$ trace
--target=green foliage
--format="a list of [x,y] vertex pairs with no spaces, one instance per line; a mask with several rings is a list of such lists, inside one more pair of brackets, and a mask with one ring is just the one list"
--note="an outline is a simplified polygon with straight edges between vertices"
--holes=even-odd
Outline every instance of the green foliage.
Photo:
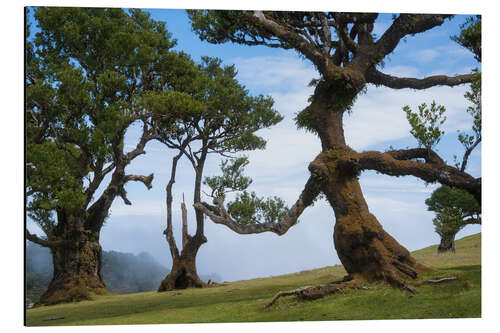
[[[29,216],[41,225],[43,230],[49,232],[56,223],[52,216],[53,210],[62,210],[83,216],[105,175],[119,163],[129,164],[122,157],[124,153],[123,141],[126,130],[134,121],[148,118],[147,101],[157,95],[167,106],[164,115],[168,121],[177,116],[186,105],[194,104],[184,92],[174,90],[183,88],[190,77],[187,73],[196,69],[180,68],[186,64],[186,55],[170,51],[175,44],[163,23],[152,20],[147,13],[134,9],[128,11],[116,8],[37,7],[34,12],[35,21],[27,24],[37,24],[40,30],[33,36],[27,35],[26,48],[26,180]],[[163,87],[168,87],[169,95],[165,96]]]
[[228,192],[238,192],[235,199],[227,203],[228,211],[237,222],[243,224],[266,223],[277,223],[287,214],[288,208],[283,200],[278,197],[262,198],[257,196],[256,192],[248,192],[247,189],[252,182],[252,179],[243,175],[244,169],[249,163],[247,157],[241,157],[230,160],[222,161],[220,167],[223,175],[205,178],[203,183],[211,188],[211,197],[224,200]]
[[418,112],[413,112],[408,105],[404,106],[402,110],[406,112],[407,119],[411,127],[410,133],[413,135],[418,142],[419,146],[430,149],[438,143],[444,133],[439,126],[445,122],[446,116],[443,115],[446,110],[445,106],[439,105],[438,106],[434,100],[429,107],[424,103],[418,106]]
[[265,141],[254,133],[260,129],[272,126],[284,118],[273,108],[273,102],[272,98],[260,95],[255,97],[249,95],[247,90],[237,82],[236,77],[237,72],[234,66],[223,66],[221,59],[215,58],[203,57],[201,63],[192,68],[191,79],[183,81],[184,95],[174,95],[169,91],[163,91],[152,96],[147,95],[143,98],[143,102],[146,107],[156,114],[160,114],[169,108],[169,105],[180,106],[184,105],[177,115],[178,120],[173,123],[160,121],[156,119],[153,125],[159,129],[161,140],[171,146],[173,142],[202,143],[198,153],[233,153],[245,150],[264,149]]
[[288,208],[283,200],[276,196],[268,198],[259,198],[255,192],[251,192],[243,191],[242,193],[238,194],[235,200],[228,203],[228,211],[231,215],[238,223],[245,224],[268,223],[277,223],[281,221],[288,211]]
[[248,188],[252,181],[250,178],[243,175],[244,168],[249,162],[247,157],[239,157],[234,159],[221,161],[220,168],[222,172],[222,176],[205,177],[203,183],[212,189],[211,196],[224,199],[227,192],[236,191],[243,191]]
[[458,138],[459,142],[463,145],[466,151],[473,148],[474,144],[481,141],[482,137],[481,133],[482,127],[481,125],[482,121],[482,115],[481,92],[481,73],[477,73],[471,83],[470,88],[464,95],[467,100],[472,104],[467,108],[467,112],[473,117],[472,130],[473,134],[462,132],[458,133]]
[[469,193],[461,189],[453,188],[443,185],[434,191],[431,196],[425,201],[429,211],[433,211],[437,214],[433,222],[437,233],[442,236],[445,234],[455,234],[460,230],[467,225],[467,218],[473,218],[478,217],[481,213],[481,208],[473,196]]
[[[271,33],[265,31],[254,26],[247,20],[243,11],[215,10],[187,10],[188,16],[192,23],[192,31],[199,35],[200,39],[212,43],[222,43],[230,41],[250,45],[254,45],[260,42],[268,43],[272,42],[276,42]],[[287,49],[293,46],[281,41],[279,43],[280,47]],[[280,19],[284,23],[284,16]],[[296,13],[288,13],[293,15]],[[272,14],[268,12],[265,14]]]
[[455,41],[473,53],[477,61],[481,62],[481,15],[477,15],[467,18],[465,23],[461,25],[461,33],[457,36],[452,36],[451,39]]
[[480,136],[481,132],[481,119],[482,121],[481,114],[482,109],[481,96],[481,73],[477,73],[473,79],[470,86],[470,90],[465,93],[465,97],[472,105],[467,108],[467,112],[473,117],[473,124],[472,129],[476,135],[476,136]]

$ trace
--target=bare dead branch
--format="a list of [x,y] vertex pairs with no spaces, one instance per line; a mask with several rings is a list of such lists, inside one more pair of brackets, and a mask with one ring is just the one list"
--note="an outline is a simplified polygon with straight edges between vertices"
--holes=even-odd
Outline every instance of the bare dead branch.
[[184,194],[183,197],[183,202],[181,203],[182,219],[182,243],[183,249],[187,243],[190,237],[188,233],[187,214],[187,209],[184,200]]
[[448,281],[456,280],[459,278],[455,277],[445,277],[447,278],[443,278],[437,279],[439,278],[434,279],[424,280],[423,283],[431,283],[433,284],[440,283]]
[[312,175],[308,180],[299,198],[293,206],[289,210],[285,217],[279,223],[267,223],[245,224],[239,223],[232,218],[225,208],[222,200],[217,198],[215,199],[219,207],[215,207],[203,202],[195,203],[194,205],[195,209],[201,211],[211,219],[214,223],[226,225],[229,228],[239,234],[249,234],[260,233],[268,231],[272,232],[278,235],[282,235],[287,232],[288,229],[296,224],[300,215],[301,215],[305,208],[312,204],[314,200],[319,194],[319,187]]
[[345,282],[331,283],[314,286],[305,286],[294,290],[286,291],[280,291],[272,298],[270,302],[263,306],[263,309],[266,309],[273,305],[280,297],[286,296],[290,296],[295,295],[304,300],[313,300],[321,298],[331,294],[338,293],[344,293],[344,288],[361,289],[369,289],[362,286],[359,280],[351,280]]

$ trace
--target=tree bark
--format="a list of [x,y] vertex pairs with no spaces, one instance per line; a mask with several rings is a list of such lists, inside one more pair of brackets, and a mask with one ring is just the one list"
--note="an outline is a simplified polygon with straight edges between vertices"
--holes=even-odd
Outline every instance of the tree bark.
[[[194,236],[189,235],[187,223],[187,210],[184,202],[181,203],[182,219],[182,251],[179,253],[173,233],[172,218],[172,203],[173,199],[172,192],[173,185],[175,181],[176,170],[178,161],[184,152],[182,150],[172,159],[171,177],[166,189],[167,219],[167,227],[164,232],[170,248],[171,257],[173,261],[171,270],[159,286],[158,291],[160,292],[193,287],[204,287],[206,284],[199,278],[196,268],[196,256],[200,246],[208,241],[203,234],[203,213],[196,211],[197,231]],[[202,173],[205,154],[200,162],[199,168],[195,168],[196,171],[194,201],[199,202],[200,198]],[[185,145],[181,148],[184,149]]]
[[318,133],[322,142],[323,152],[310,164],[309,168],[313,176],[320,181],[321,189],[333,209],[336,219],[333,238],[336,251],[343,265],[350,276],[355,279],[360,278],[370,281],[382,280],[401,288],[411,290],[406,281],[410,279],[417,279],[425,268],[417,263],[408,250],[387,233],[373,214],[369,210],[358,181],[358,171],[349,164],[353,150],[346,145],[342,128],[342,115],[345,109],[332,109],[332,105],[346,105],[345,95],[341,96],[343,103],[336,103],[331,97],[323,96],[316,97],[310,106],[312,114],[321,114],[330,120],[322,120]]
[[196,268],[196,255],[201,245],[206,242],[206,238],[202,238],[187,236],[187,241],[182,250],[180,256],[174,258],[171,270],[162,282],[158,290],[159,292],[168,291],[176,289],[182,289],[195,287],[200,288],[207,285],[199,278]]
[[440,233],[441,238],[440,243],[437,249],[438,254],[442,253],[451,252],[455,253],[455,240],[456,232],[451,232],[449,233]]
[[102,258],[102,249],[99,243],[99,234],[88,231],[74,232],[70,246],[59,247],[51,247],[53,263],[53,277],[46,292],[40,297],[40,304],[54,304],[64,302],[71,302],[91,299],[92,294],[105,294],[106,288],[101,272]]

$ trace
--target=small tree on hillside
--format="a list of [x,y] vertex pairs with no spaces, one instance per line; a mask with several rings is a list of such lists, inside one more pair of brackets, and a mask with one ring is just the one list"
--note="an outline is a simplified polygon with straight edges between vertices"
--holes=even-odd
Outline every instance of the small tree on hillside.
[[[468,193],[458,188],[451,188],[447,186],[442,186],[435,190],[426,202],[429,210],[437,212],[433,221],[436,231],[441,237],[438,253],[450,251],[455,252],[454,241],[457,233],[468,224],[481,224],[481,208],[477,201]],[[481,143],[482,138],[481,131],[482,112],[481,95],[481,74],[477,70],[471,81],[470,88],[463,96],[472,104],[466,109],[473,119],[471,131],[458,133],[458,139],[464,148],[464,153],[460,162],[455,154],[455,167],[463,173],[466,169],[469,157],[475,148]],[[438,143],[444,132],[439,127],[447,119],[443,115],[445,108],[441,106],[436,106],[434,101],[429,110],[424,103],[419,108],[419,112],[414,114],[408,106],[403,107],[411,127],[410,133],[416,138],[420,145],[430,148]],[[462,30],[459,36],[453,36],[452,39],[473,52],[477,61],[481,61],[481,18],[477,16],[468,18],[466,22],[461,26]]]
[[[438,253],[450,251],[455,252],[454,243],[455,235],[468,224],[481,224],[481,208],[476,199],[469,193],[458,188],[453,188],[446,186],[441,186],[432,193],[431,198],[427,199],[428,210],[436,212],[436,216],[433,221],[436,231],[441,237]],[[411,127],[410,133],[415,137],[419,144],[429,150],[439,142],[444,132],[439,126],[443,124],[446,119],[444,115],[445,107],[432,102],[430,109],[425,103],[419,106],[419,112],[413,112],[409,106],[404,106],[403,110],[407,113],[407,118]],[[468,107],[467,111],[473,118],[472,133],[462,132],[458,134],[458,140],[464,147],[465,151],[461,163],[454,154],[456,168],[463,172],[465,171],[470,155],[481,141],[481,105],[480,82],[480,74],[476,74],[472,81],[470,90],[464,95],[473,105]]]
[[[179,151],[172,161],[170,179],[166,187],[167,227],[164,232],[173,261],[172,270],[159,286],[159,291],[190,287],[203,287],[204,283],[199,279],[196,267],[196,256],[201,245],[207,242],[204,232],[204,217],[201,211],[196,210],[196,231],[194,235],[188,234],[187,221],[187,210],[183,202],[181,206],[182,214],[182,251],[178,249],[173,235],[172,218],[172,188],[175,181],[177,163],[183,155],[189,160],[195,173],[193,200],[195,204],[201,202],[201,188],[205,163],[210,154],[232,157],[237,152],[265,148],[266,141],[255,134],[258,130],[272,126],[283,119],[273,108],[273,100],[269,97],[258,96],[253,98],[235,79],[236,73],[234,66],[222,66],[220,59],[203,57],[201,64],[197,66],[197,72],[184,91],[189,90],[195,104],[185,105],[185,112],[179,116],[180,120],[174,124],[154,120],[152,125],[158,132],[157,139],[169,148]],[[156,113],[164,112],[161,95],[146,100],[149,109]]]
[[[119,196],[129,205],[124,185],[131,181],[141,181],[148,189],[152,187],[153,174],[148,176],[129,174],[125,170],[134,158],[145,153],[145,144],[156,136],[155,130],[148,125],[148,114],[140,102],[145,94],[153,95],[165,85],[181,79],[177,65],[179,56],[170,50],[175,44],[163,23],[151,20],[149,15],[139,10],[131,10],[96,8],[40,8],[35,9],[34,17],[40,29],[33,41],[26,35],[26,99],[25,103],[26,135],[26,178],[27,214],[46,233],[44,238],[26,231],[26,239],[50,249],[53,257],[54,273],[48,289],[39,300],[44,304],[88,299],[91,293],[104,293],[105,287],[101,272],[102,251],[99,241],[100,232],[115,198]],[[126,151],[124,141],[125,132],[133,124],[142,125],[140,137],[132,150]],[[172,111],[190,97],[179,92],[169,91],[168,110]],[[166,112],[164,122],[170,122],[171,116]]]
[[433,192],[430,198],[425,201],[426,205],[428,206],[428,210],[436,212],[436,216],[433,221],[436,232],[440,235],[441,239],[440,244],[437,249],[438,253],[450,251],[455,252],[455,237],[458,232],[468,224],[481,224],[481,210],[476,200],[467,192],[460,189],[452,188],[445,186],[441,186]]

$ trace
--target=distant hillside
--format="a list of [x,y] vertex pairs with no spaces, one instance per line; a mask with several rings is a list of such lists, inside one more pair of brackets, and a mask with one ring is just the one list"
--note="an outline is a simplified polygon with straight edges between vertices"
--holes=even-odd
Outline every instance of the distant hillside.
[[412,254],[416,260],[433,267],[450,267],[462,265],[472,265],[481,263],[481,233],[477,233],[460,239],[455,242],[456,253],[449,252],[438,254],[437,249],[438,245],[431,246],[412,252]]

